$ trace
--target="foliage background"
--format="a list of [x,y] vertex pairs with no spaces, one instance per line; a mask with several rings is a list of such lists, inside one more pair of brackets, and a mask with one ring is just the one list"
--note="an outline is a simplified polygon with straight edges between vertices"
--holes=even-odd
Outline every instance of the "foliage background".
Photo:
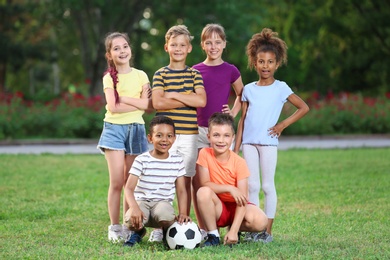
[[337,93],[341,91],[355,92],[360,91],[370,95],[382,95],[390,90],[388,83],[390,79],[389,69],[390,47],[390,2],[374,0],[327,0],[321,1],[299,0],[295,1],[285,0],[242,1],[228,0],[195,0],[191,1],[175,0],[114,0],[110,1],[98,0],[81,1],[75,0],[0,0],[0,92],[13,92],[20,91],[34,98],[60,94],[70,88],[87,96],[102,94],[101,77],[105,67],[103,39],[109,31],[127,32],[131,38],[134,57],[134,66],[146,71],[150,78],[157,69],[168,63],[168,55],[163,51],[164,35],[169,27],[176,24],[186,24],[195,37],[193,43],[194,49],[188,58],[188,66],[204,60],[205,56],[199,45],[201,31],[204,25],[213,22],[222,24],[226,30],[228,45],[224,56],[225,60],[237,65],[241,72],[245,83],[257,79],[256,75],[247,69],[247,60],[244,53],[246,44],[252,35],[265,27],[271,28],[279,33],[289,46],[289,65],[279,70],[277,77],[285,81],[297,91],[316,91],[323,97],[330,91]]
[[[103,41],[106,34],[113,31],[125,32],[130,36],[133,54],[132,65],[145,71],[151,80],[155,71],[168,63],[168,56],[163,49],[165,31],[174,24],[185,24],[194,36],[192,53],[188,57],[187,64],[192,65],[204,60],[205,56],[200,47],[200,33],[206,23],[220,23],[225,27],[228,43],[223,58],[240,69],[245,84],[258,79],[256,73],[248,69],[245,47],[251,36],[265,27],[273,28],[286,41],[289,48],[289,64],[278,70],[276,77],[285,82],[310,105],[311,112],[283,133],[302,135],[348,133],[389,133],[390,67],[390,2],[374,0],[326,0],[322,1],[300,0],[293,1],[289,0],[238,1],[232,0],[195,0],[191,1],[177,0],[91,0],[87,1],[71,0],[0,0],[0,139],[62,137],[96,138],[101,131],[105,105],[101,79],[106,66]],[[286,106],[282,118],[292,113],[291,107]],[[146,123],[154,113],[145,115]]]

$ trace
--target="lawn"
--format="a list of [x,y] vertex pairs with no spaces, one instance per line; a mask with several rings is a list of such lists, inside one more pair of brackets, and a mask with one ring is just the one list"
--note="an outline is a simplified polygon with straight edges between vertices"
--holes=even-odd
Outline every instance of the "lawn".
[[390,148],[370,149],[358,149],[314,150],[297,149],[279,152],[276,182],[278,194],[278,209],[273,231],[274,240],[271,244],[248,243],[243,242],[231,248],[224,246],[191,250],[167,250],[160,244],[149,243],[146,236],[142,243],[133,248],[128,248],[107,242],[107,228],[109,221],[106,202],[108,183],[107,167],[103,155],[54,155],[50,154],[36,155],[0,155],[0,191],[1,195],[0,224],[0,259],[108,259],[117,258],[140,259],[315,259],[390,259],[390,191]]

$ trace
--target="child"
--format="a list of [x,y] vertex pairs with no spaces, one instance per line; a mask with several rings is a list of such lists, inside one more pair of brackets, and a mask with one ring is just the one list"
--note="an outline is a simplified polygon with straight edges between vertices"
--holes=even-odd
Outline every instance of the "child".
[[[187,205],[187,191],[185,185],[185,168],[182,156],[168,152],[175,140],[175,126],[173,120],[167,117],[161,116],[157,116],[151,120],[148,137],[149,142],[153,145],[154,149],[141,155],[137,156],[130,171],[130,175],[126,184],[125,191],[125,195],[130,207],[126,214],[125,221],[128,228],[134,231],[131,236],[130,235],[123,245],[131,247],[140,242],[146,231],[145,227],[163,228],[165,230],[172,225],[175,219],[180,223],[191,221],[186,213]],[[176,187],[179,215],[175,218],[174,210],[172,204],[175,194]]]
[[[110,182],[108,193],[108,208],[111,224],[108,228],[108,239],[112,241],[116,242],[124,238],[130,232],[126,227],[119,224],[121,193],[126,182],[129,170],[136,155],[146,152],[148,147],[146,137],[144,122],[142,116],[145,109],[151,107],[150,92],[150,85],[146,73],[130,66],[130,60],[132,55],[128,37],[126,34],[115,32],[107,35],[105,40],[106,56],[108,68],[103,78],[103,87],[107,104],[103,130],[97,147],[104,153],[106,158],[109,172]],[[124,199],[123,211],[126,212],[128,206]],[[127,102],[130,104],[123,103],[123,101]]]
[[[255,68],[259,76],[259,80],[248,84],[244,88],[242,98],[242,115],[239,123],[235,148],[234,151],[238,153],[242,142],[243,156],[247,163],[250,171],[249,184],[249,200],[259,206],[260,179],[259,174],[259,165],[261,170],[262,187],[265,197],[264,208],[265,206],[265,212],[269,219],[266,231],[259,233],[246,234],[246,240],[260,240],[265,243],[273,241],[272,232],[273,221],[276,213],[277,198],[274,180],[277,161],[277,151],[278,139],[284,129],[301,118],[309,111],[309,107],[302,99],[292,92],[291,88],[284,82],[275,79],[274,74],[278,68],[287,62],[287,47],[285,42],[279,38],[277,33],[265,27],[262,32],[254,35],[249,42],[246,50],[249,61],[249,68]],[[286,119],[278,123],[277,122],[284,104],[287,100],[296,107],[297,111]]]
[[[196,69],[201,73],[204,83],[207,98],[207,102],[206,106],[197,108],[197,118],[199,127],[198,148],[209,147],[209,143],[207,138],[208,120],[213,113],[218,112],[228,113],[234,117],[237,115],[241,108],[241,95],[243,87],[243,84],[240,73],[236,66],[223,61],[222,57],[223,51],[226,46],[226,35],[223,27],[218,24],[207,24],[203,29],[201,35],[201,46],[207,55],[206,59],[202,62],[193,66]],[[236,98],[231,111],[228,104],[231,88],[232,86],[236,94]]]
[[[243,83],[241,77],[240,72],[235,66],[224,61],[221,57],[226,46],[226,35],[223,27],[218,24],[207,24],[203,29],[201,35],[201,46],[207,55],[206,59],[202,62],[192,67],[199,70],[202,75],[207,98],[207,105],[203,108],[197,108],[197,117],[199,133],[197,145],[198,149],[210,146],[207,136],[208,130],[208,121],[211,115],[216,112],[220,112],[227,113],[235,117],[241,109],[241,95],[243,87]],[[237,95],[231,111],[228,104],[232,86]],[[193,179],[194,195],[199,186],[196,174]],[[194,207],[196,215],[198,215],[196,199],[194,197]],[[199,226],[203,229],[203,223],[197,217]]]
[[[165,35],[166,42],[164,46],[165,50],[169,55],[170,61],[168,66],[163,67],[156,71],[153,78],[152,97],[153,106],[157,111],[156,115],[163,115],[169,117],[174,121],[177,132],[176,140],[171,149],[171,152],[177,152],[183,156],[186,169],[186,174],[185,178],[186,188],[189,194],[186,213],[190,215],[191,195],[191,179],[195,174],[195,169],[197,153],[197,146],[198,130],[196,108],[206,106],[206,95],[201,74],[196,70],[186,66],[186,60],[187,54],[191,52],[192,48],[191,42],[192,38],[186,26],[182,25],[178,25],[170,28]],[[150,237],[150,241],[162,241],[162,234],[161,230],[155,230]]]
[[244,159],[229,149],[234,139],[234,120],[229,114],[221,113],[214,113],[209,120],[209,131],[208,136],[211,147],[201,149],[197,163],[199,178],[201,186],[197,193],[198,209],[203,222],[208,232],[208,237],[203,246],[214,246],[219,245],[220,241],[218,227],[230,227],[224,238],[224,244],[234,244],[238,242],[238,231],[258,232],[265,229],[267,225],[267,218],[260,208],[248,201],[248,181],[249,171]]

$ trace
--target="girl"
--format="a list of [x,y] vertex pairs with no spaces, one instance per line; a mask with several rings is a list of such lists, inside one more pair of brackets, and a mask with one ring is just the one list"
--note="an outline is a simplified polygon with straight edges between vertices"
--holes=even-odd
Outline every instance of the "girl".
[[[246,53],[248,57],[248,65],[250,69],[255,68],[259,76],[259,80],[245,85],[242,96],[242,115],[238,127],[234,151],[238,153],[242,143],[243,156],[247,163],[250,171],[249,184],[249,200],[259,206],[259,194],[261,186],[265,196],[264,210],[268,218],[268,222],[267,229],[260,233],[246,233],[246,240],[260,241],[267,243],[273,241],[272,232],[273,221],[276,213],[277,198],[274,180],[277,161],[277,151],[278,139],[284,129],[301,118],[309,111],[309,107],[300,97],[293,93],[290,87],[285,82],[274,79],[274,74],[279,67],[287,63],[287,47],[285,42],[279,38],[277,33],[270,29],[266,28],[254,35],[249,42],[246,49]],[[297,108],[296,112],[281,122],[277,123],[279,117],[284,104],[287,100]],[[261,171],[262,187],[260,184],[259,167]]]
[[[125,239],[130,232],[126,226],[119,224],[121,193],[128,177],[128,173],[136,155],[146,152],[148,149],[144,124],[142,116],[145,110],[151,107],[150,92],[150,86],[148,78],[145,73],[130,66],[130,60],[132,55],[128,35],[121,33],[115,32],[107,35],[105,42],[106,52],[105,56],[108,64],[108,68],[103,77],[103,87],[107,104],[103,130],[97,147],[104,153],[108,167],[110,183],[108,191],[108,208],[111,224],[108,228],[108,240],[115,242]],[[125,200],[123,200],[123,212],[127,212],[128,206]]]
[[[201,46],[207,55],[204,61],[193,66],[193,68],[197,69],[202,75],[207,98],[206,106],[202,108],[197,108],[197,116],[199,133],[198,138],[198,150],[210,146],[209,141],[207,136],[208,132],[208,121],[211,115],[217,112],[227,113],[234,117],[238,114],[241,108],[241,95],[243,87],[243,83],[241,77],[240,72],[237,67],[224,61],[221,57],[226,46],[226,35],[223,27],[218,24],[207,24],[203,29],[201,35]],[[232,109],[229,108],[229,97],[233,86],[236,96]],[[194,195],[199,187],[196,175],[193,179]],[[193,199],[196,216],[198,216],[197,203],[196,197]],[[197,217],[202,234],[205,235],[201,219]]]
[[[205,107],[201,108],[197,108],[197,116],[200,134],[199,132],[198,148],[210,147],[207,138],[208,121],[210,116],[216,112],[228,113],[234,117],[237,115],[241,108],[241,95],[243,87],[243,83],[241,78],[240,71],[234,65],[224,61],[222,58],[223,51],[226,46],[226,37],[224,29],[220,24],[207,24],[203,29],[201,35],[201,46],[207,56],[204,61],[193,66],[196,69],[201,72],[207,97],[207,102]],[[228,104],[232,86],[237,95],[231,111]]]

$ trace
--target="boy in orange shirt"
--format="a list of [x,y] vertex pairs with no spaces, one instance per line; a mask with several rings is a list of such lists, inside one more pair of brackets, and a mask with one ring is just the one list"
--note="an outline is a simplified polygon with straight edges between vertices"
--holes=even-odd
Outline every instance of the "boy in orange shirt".
[[215,246],[220,244],[220,236],[218,230],[219,227],[230,227],[224,238],[224,244],[234,244],[238,242],[238,232],[242,231],[249,232],[260,232],[266,229],[268,220],[264,212],[258,207],[248,201],[248,181],[249,171],[244,159],[229,149],[234,139],[234,130],[233,119],[229,114],[215,113],[209,118],[209,129],[208,138],[211,146],[200,151],[197,163],[199,178],[201,186],[197,193],[197,199],[200,215],[207,230],[208,237],[203,246]]

